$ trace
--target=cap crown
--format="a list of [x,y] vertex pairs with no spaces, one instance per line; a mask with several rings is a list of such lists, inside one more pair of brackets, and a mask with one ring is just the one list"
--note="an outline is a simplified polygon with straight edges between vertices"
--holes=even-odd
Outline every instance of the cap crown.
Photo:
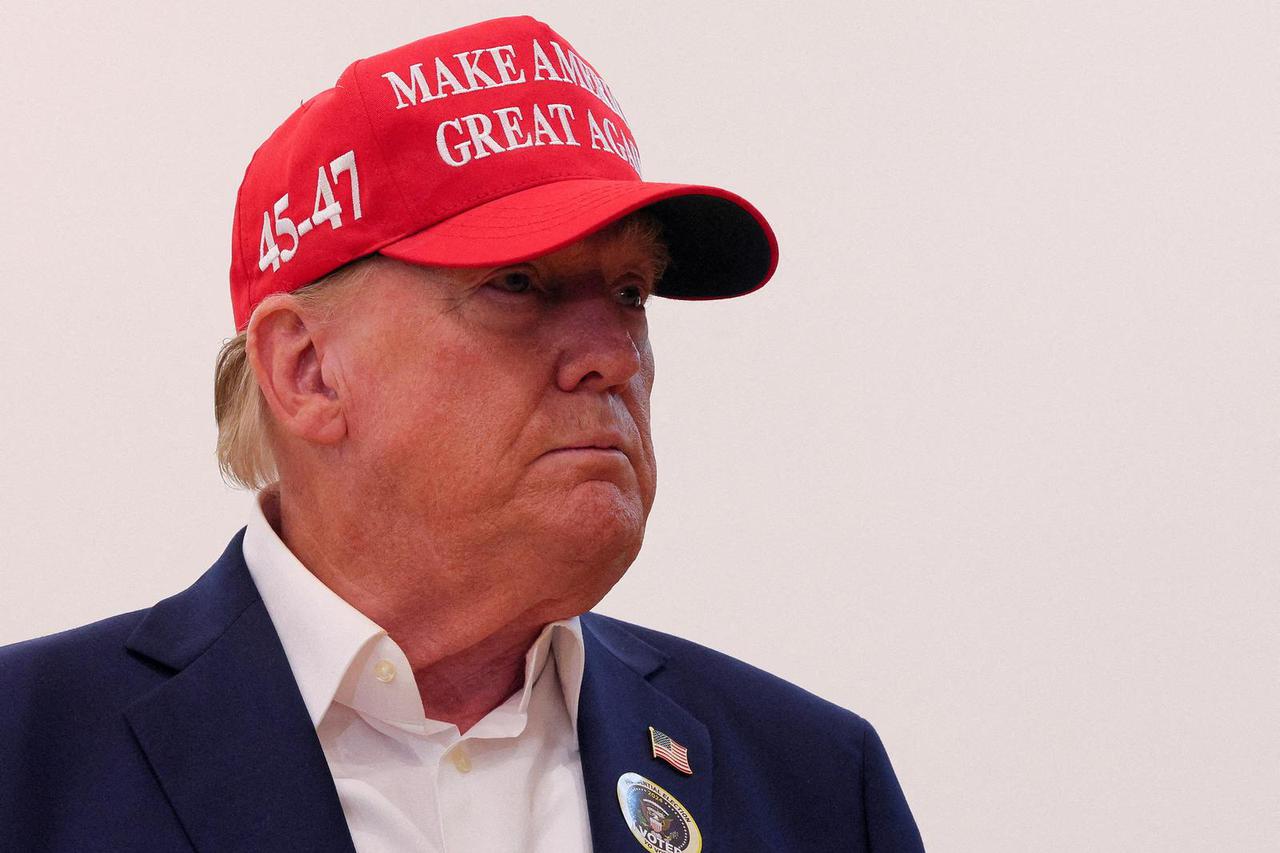
[[236,202],[230,281],[236,329],[244,330],[254,307],[269,294],[295,290],[358,258],[483,203],[536,185],[579,178],[640,181],[638,148],[615,97],[594,68],[550,27],[528,16],[487,21],[429,37],[351,64],[332,87],[300,105],[258,149],[247,168]]

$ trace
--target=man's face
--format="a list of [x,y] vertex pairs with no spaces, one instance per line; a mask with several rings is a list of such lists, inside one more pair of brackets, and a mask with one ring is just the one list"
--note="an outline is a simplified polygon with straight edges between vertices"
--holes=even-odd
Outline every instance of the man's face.
[[340,359],[349,439],[346,461],[356,465],[369,513],[385,513],[425,532],[424,548],[465,548],[465,552],[436,554],[460,569],[479,559],[547,560],[606,592],[638,553],[657,484],[648,410],[655,369],[643,304],[654,285],[654,245],[632,230],[605,232],[534,261],[493,270],[420,268],[381,258],[345,304],[326,357]]

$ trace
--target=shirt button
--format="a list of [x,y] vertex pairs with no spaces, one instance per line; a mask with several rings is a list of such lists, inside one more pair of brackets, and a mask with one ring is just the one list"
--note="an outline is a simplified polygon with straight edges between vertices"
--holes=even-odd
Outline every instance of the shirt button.
[[394,665],[388,660],[383,659],[377,662],[373,669],[374,676],[380,681],[384,683],[390,683],[395,677],[396,673]]
[[460,743],[453,748],[449,753],[449,757],[458,772],[466,774],[473,768],[465,746]]

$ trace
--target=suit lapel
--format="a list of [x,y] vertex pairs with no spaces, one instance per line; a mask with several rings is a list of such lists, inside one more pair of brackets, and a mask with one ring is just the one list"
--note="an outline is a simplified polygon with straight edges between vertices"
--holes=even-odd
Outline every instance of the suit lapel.
[[[130,706],[125,715],[161,786],[197,851],[302,849],[327,853],[354,853],[354,847],[328,766],[278,637],[242,557],[243,529],[234,537],[222,556],[192,587],[154,606],[126,643],[129,650],[175,672],[168,681]],[[582,616],[586,661],[578,715],[579,743],[594,850],[640,850],[618,805],[617,782],[624,773],[638,773],[666,789],[690,811],[706,841],[713,838],[711,740],[705,725],[649,682],[666,657],[612,620],[589,613]],[[687,747],[693,776],[686,776],[651,754],[648,730],[651,725]]]
[[176,671],[172,678],[128,708],[125,714],[159,782],[197,851],[274,850],[355,851],[333,780],[280,641],[243,561],[240,531],[214,566],[191,588],[156,605],[126,643],[130,649]]
[[[589,613],[582,616],[586,661],[578,718],[580,752],[594,849],[604,851],[641,850],[620,809],[617,794],[618,777],[627,772],[637,773],[662,786],[688,809],[700,828],[703,839],[714,838],[712,823],[712,757],[710,735],[703,724],[647,680],[662,667],[665,656],[611,620]],[[687,776],[652,755],[648,729],[651,725],[687,747],[693,775]]]

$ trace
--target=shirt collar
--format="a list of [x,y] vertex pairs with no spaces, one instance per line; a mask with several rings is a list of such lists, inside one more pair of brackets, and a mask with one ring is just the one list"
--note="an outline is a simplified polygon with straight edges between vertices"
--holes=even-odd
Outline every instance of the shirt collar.
[[313,725],[318,725],[328,708],[344,676],[368,642],[385,633],[379,626],[332,591],[301,563],[281,540],[264,513],[264,502],[276,499],[273,493],[263,490],[254,499],[242,547],[246,563],[282,643]]
[[[403,661],[403,654],[383,629],[316,578],[285,545],[267,517],[266,503],[276,499],[276,493],[265,489],[254,498],[243,542],[244,559],[281,642],[313,725],[317,727],[336,698],[349,699],[352,683],[375,663],[378,648],[393,649]],[[585,650],[578,616],[546,625],[526,654],[524,687],[492,713],[518,717],[518,728],[523,729],[533,689],[552,656],[566,709],[576,737],[578,707],[585,664]],[[416,705],[419,722],[430,723],[422,715],[420,700]]]

